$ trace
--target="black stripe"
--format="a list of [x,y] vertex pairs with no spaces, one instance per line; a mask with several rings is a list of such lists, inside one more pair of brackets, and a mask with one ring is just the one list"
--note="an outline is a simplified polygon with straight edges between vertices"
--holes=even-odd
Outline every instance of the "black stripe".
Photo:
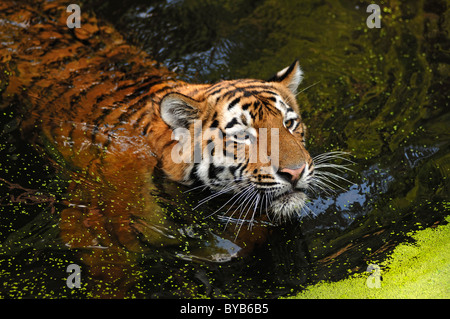
[[240,98],[240,97],[239,97],[235,99],[228,105],[228,110],[231,110],[238,102],[239,104]]
[[149,130],[150,122],[148,122],[144,127],[141,134],[144,136],[148,135],[147,134],[148,128]]
[[247,97],[259,95],[263,93],[265,93],[273,95],[279,95],[275,92],[267,89],[266,87],[258,85],[253,85],[245,87],[240,87],[233,90],[231,90],[223,94],[222,97],[224,99],[230,97],[235,94],[242,93],[242,97]]
[[189,179],[192,181],[194,181],[198,180],[197,169],[198,165],[199,164],[194,162],[193,168],[192,169],[189,175]]
[[239,166],[235,167],[236,166],[232,166],[228,167],[228,168],[231,174],[235,177],[236,177],[235,173],[237,169]]
[[243,105],[242,104],[242,109],[245,110],[246,110],[254,103],[247,103]]
[[[214,88],[215,87],[214,86],[207,90],[206,92],[209,93],[210,96],[212,96],[222,91],[223,90],[228,89],[228,86],[221,86],[224,84],[220,84],[222,85],[218,88]],[[214,89],[213,91],[209,92],[213,87]]]
[[[160,93],[164,93],[162,92],[167,91],[171,89],[175,89],[177,87],[173,87],[168,84],[167,85],[153,92],[148,96],[153,96],[158,94]],[[162,82],[164,82],[163,80]]]
[[221,173],[224,169],[224,167],[223,166],[219,166],[217,167],[213,164],[212,163],[209,165],[208,172],[208,178],[212,180],[216,179],[217,175],[217,174]]
[[[103,109],[102,113],[94,122],[95,125],[99,125],[112,111],[120,107],[122,107],[128,102],[142,95],[144,91],[157,84],[162,83],[162,81],[153,81],[137,89],[131,94],[125,97],[120,101],[115,101],[111,107]],[[115,124],[114,127],[120,126],[123,122],[127,121],[130,117],[138,111],[142,109],[146,105],[150,95],[144,95],[135,102],[127,106],[127,112],[124,112],[120,115]],[[142,116],[137,119],[138,124],[142,120],[143,116]],[[93,141],[95,141],[95,132],[92,136]],[[152,77],[150,78],[154,79],[157,77]]]
[[96,118],[93,122],[94,125],[96,126],[100,125],[103,121],[114,109],[113,107],[108,107],[110,108],[105,108],[102,110],[102,114]]
[[[150,113],[148,110],[145,110],[133,124],[133,128],[136,129],[137,129],[140,124],[141,124],[142,120],[147,119],[149,119],[150,118],[146,116]],[[149,126],[147,125],[151,122],[149,122],[146,126]]]
[[[140,110],[145,106],[148,99],[148,96],[142,96],[137,102],[132,104],[132,106],[129,106],[127,111],[122,113],[117,120],[117,122],[115,125],[115,127],[127,121],[129,118]],[[137,119],[137,122],[140,122],[142,120],[143,116],[142,116]]]
[[[124,97],[121,101],[121,103],[126,103],[142,95],[143,95],[153,86],[165,82],[161,80],[157,81],[151,82],[143,86],[138,88],[132,93]],[[138,99],[140,100],[136,102],[135,103],[128,106],[127,105],[127,109],[131,109],[136,105],[140,105],[140,103],[142,99]],[[143,96],[146,97],[148,96]]]
[[293,70],[296,65],[297,60],[295,60],[284,73],[281,77],[276,74],[271,78],[266,81],[268,82],[280,82],[284,80]]
[[225,129],[227,129],[232,127],[237,124],[238,124],[238,122],[236,118],[234,118],[226,125]]
[[214,120],[210,126],[211,128],[215,128],[219,126],[219,124],[218,120]]
[[238,94],[242,92],[244,92],[243,88],[238,88],[232,89],[228,88],[228,91],[224,93],[221,97],[222,99],[226,99],[231,98]]
[[239,174],[240,175],[236,177],[239,178],[241,178],[243,175],[244,170],[245,170],[248,165],[249,161],[247,160],[238,170]]
[[275,92],[270,90],[261,90],[263,91],[259,91],[259,93],[266,93],[272,95],[277,95],[279,94]]
[[99,127],[96,125],[94,125],[94,128],[92,130],[91,136],[91,140],[94,144],[95,142],[96,136],[99,130]]

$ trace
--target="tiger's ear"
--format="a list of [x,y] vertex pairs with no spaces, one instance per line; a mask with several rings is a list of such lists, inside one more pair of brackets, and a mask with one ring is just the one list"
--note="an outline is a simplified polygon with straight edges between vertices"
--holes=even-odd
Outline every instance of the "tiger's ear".
[[276,73],[273,77],[268,80],[270,82],[279,82],[286,86],[294,94],[296,95],[297,89],[303,78],[303,73],[299,65],[299,61],[295,60],[291,65]]
[[187,129],[193,121],[198,118],[199,114],[199,109],[197,101],[189,97],[179,93],[170,93],[164,97],[161,102],[160,110],[163,121],[173,129],[182,127]]

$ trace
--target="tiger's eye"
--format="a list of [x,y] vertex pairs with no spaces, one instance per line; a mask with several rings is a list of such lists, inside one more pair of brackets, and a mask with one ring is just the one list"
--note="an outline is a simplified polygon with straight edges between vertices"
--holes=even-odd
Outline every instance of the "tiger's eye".
[[290,129],[294,126],[295,122],[295,121],[291,119],[292,120],[287,120],[285,123],[285,127],[288,129]]

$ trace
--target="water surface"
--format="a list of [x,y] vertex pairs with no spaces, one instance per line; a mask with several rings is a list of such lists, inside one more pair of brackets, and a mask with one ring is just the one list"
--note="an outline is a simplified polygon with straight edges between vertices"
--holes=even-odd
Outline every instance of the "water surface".
[[[308,147],[313,155],[336,150],[349,152],[354,163],[344,177],[354,184],[341,183],[331,194],[315,194],[308,206],[308,214],[283,226],[275,227],[269,239],[243,258],[211,261],[210,255],[195,255],[196,247],[206,245],[201,236],[209,236],[207,241],[214,249],[233,250],[233,243],[207,232],[212,223],[220,223],[205,218],[214,205],[199,206],[202,214],[188,215],[205,193],[190,192],[169,183],[160,187],[158,196],[167,200],[166,209],[183,226],[185,245],[139,253],[125,252],[117,262],[127,264],[127,275],[122,281],[108,282],[106,276],[84,276],[81,289],[68,289],[65,284],[67,266],[72,263],[83,264],[82,255],[87,252],[67,248],[60,239],[58,225],[67,183],[20,133],[14,119],[17,115],[13,105],[2,110],[0,144],[0,185],[1,189],[0,216],[0,296],[12,298],[107,297],[182,297],[191,296],[268,298],[295,293],[321,280],[338,280],[352,273],[365,271],[368,264],[382,261],[398,242],[409,241],[408,232],[441,223],[449,212],[450,126],[449,100],[450,48],[449,36],[450,10],[446,1],[379,1],[382,12],[381,29],[369,29],[366,24],[368,1],[259,1],[219,0],[150,1],[134,0],[125,4],[121,1],[83,1],[81,7],[108,21],[130,41],[186,80],[194,82],[212,82],[222,79],[249,77],[266,79],[298,58],[305,75],[298,97],[303,117],[309,128]],[[170,198],[177,188],[180,198]],[[225,196],[215,204],[223,203]]]

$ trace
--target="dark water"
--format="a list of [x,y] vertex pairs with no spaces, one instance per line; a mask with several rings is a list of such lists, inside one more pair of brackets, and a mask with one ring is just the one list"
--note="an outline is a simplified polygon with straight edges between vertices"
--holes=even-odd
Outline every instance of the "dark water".
[[65,285],[67,264],[82,264],[78,252],[64,246],[58,236],[59,212],[66,182],[58,177],[47,162],[21,137],[14,120],[14,108],[7,108],[1,115],[0,156],[1,211],[0,216],[0,297],[97,297],[96,286],[116,297],[118,286],[126,288],[128,297],[208,296],[215,297],[273,297],[294,293],[321,280],[338,280],[354,272],[364,271],[369,263],[379,262],[400,242],[409,240],[406,233],[440,223],[449,214],[450,132],[449,94],[450,80],[450,9],[447,1],[379,1],[382,10],[381,28],[369,29],[366,24],[368,1],[208,1],[204,0],[166,1],[139,1],[83,1],[82,10],[91,10],[100,17],[109,20],[128,40],[189,81],[204,82],[243,77],[266,78],[298,58],[305,74],[298,98],[304,120],[309,128],[308,148],[313,155],[335,150],[349,151],[354,165],[343,176],[355,184],[341,183],[334,193],[315,196],[307,206],[314,214],[275,229],[268,241],[256,249],[247,257],[220,263],[209,262],[186,256],[195,244],[195,234],[186,236],[186,249],[158,249],[149,254],[140,254],[129,271],[136,281],[107,283],[106,278],[83,277],[81,289],[68,289]]

